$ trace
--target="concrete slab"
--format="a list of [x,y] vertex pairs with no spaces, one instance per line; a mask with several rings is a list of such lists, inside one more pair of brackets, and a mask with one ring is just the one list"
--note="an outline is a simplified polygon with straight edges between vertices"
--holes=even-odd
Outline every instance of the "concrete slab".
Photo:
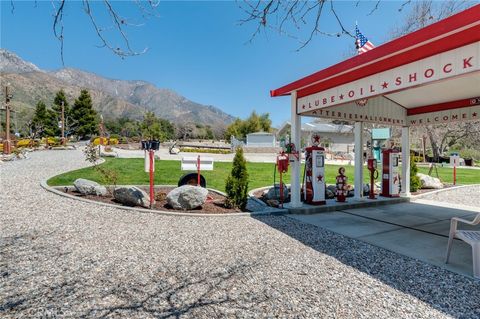
[[[448,207],[435,205],[431,202],[427,203],[418,203],[413,202],[375,207],[360,208],[308,215],[293,214],[288,216],[297,220],[327,229],[352,238],[358,239],[394,252],[432,264],[466,276],[472,277],[472,253],[469,245],[459,240],[455,240],[452,249],[450,264],[444,263],[451,217],[458,216],[471,220],[476,216],[477,212],[475,208],[465,210],[463,206],[457,207],[453,204]],[[479,226],[458,225],[460,229],[471,229],[480,230]]]
[[448,238],[442,236],[438,236],[423,232],[404,228],[385,233],[380,233],[356,238],[361,240],[386,249],[392,251],[438,266],[463,275],[473,276],[472,271],[472,256],[471,247],[467,244],[459,240],[455,240],[453,246],[451,256],[451,260],[449,264],[445,264],[445,257]]
[[329,229],[335,232],[354,238],[358,238],[363,236],[374,235],[380,233],[401,229],[401,227],[388,224],[350,215],[340,212],[333,212],[329,213],[325,213],[314,215],[291,215],[290,217],[306,223],[313,224],[313,225]]
[[343,210],[368,207],[374,207],[393,204],[396,203],[401,203],[408,202],[410,199],[406,197],[399,197],[393,198],[379,197],[375,200],[370,200],[366,198],[361,200],[357,200],[353,198],[347,198],[347,202],[338,202],[334,199],[326,200],[326,205],[319,205],[317,206],[304,203],[303,202],[301,207],[290,207],[289,202],[283,206],[288,209],[290,214],[313,214]]

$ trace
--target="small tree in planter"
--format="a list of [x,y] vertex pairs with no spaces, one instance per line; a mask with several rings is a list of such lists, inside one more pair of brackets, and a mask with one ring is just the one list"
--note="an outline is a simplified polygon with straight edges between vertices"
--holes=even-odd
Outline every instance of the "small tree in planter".
[[421,182],[418,176],[417,177],[418,169],[418,168],[416,164],[416,158],[415,156],[411,156],[412,160],[410,162],[410,189],[412,192],[416,192],[421,186]]
[[85,147],[84,152],[85,156],[85,160],[93,165],[94,169],[101,175],[101,183],[108,185],[107,190],[112,196],[115,189],[118,181],[118,174],[115,169],[107,168],[97,165],[100,158],[98,150],[94,143],[92,142]]
[[234,207],[242,209],[245,209],[248,199],[248,175],[246,167],[246,161],[244,157],[242,148],[237,148],[235,156],[233,162],[231,174],[227,177],[226,182],[226,188],[227,198],[226,205],[230,207]]

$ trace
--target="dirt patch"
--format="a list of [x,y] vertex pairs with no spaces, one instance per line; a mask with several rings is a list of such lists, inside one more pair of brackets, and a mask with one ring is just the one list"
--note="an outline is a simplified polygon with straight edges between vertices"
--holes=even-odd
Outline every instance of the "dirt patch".
[[[225,203],[226,197],[213,191],[209,191],[206,203],[197,209],[185,211],[173,209],[167,203],[166,196],[174,187],[160,187],[162,188],[155,187],[155,195],[156,201],[152,208],[158,210],[174,212],[184,212],[204,214],[225,214],[243,212],[239,209],[233,209],[225,207]],[[85,198],[90,200],[112,204],[120,206],[125,206],[115,201],[111,195],[104,196],[84,195],[74,190],[67,190],[63,189],[63,191],[74,196]],[[148,188],[144,187],[139,187],[148,194],[149,192]]]

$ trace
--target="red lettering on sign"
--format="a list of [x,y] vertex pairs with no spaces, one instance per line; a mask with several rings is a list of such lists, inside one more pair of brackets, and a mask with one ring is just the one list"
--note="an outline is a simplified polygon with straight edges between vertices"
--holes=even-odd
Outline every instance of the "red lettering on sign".
[[363,95],[363,88],[360,88],[360,95]]
[[431,69],[427,69],[424,73],[424,76],[427,78],[429,78],[433,76],[434,74],[434,70],[430,68]]
[[315,100],[315,106],[319,106],[320,102],[319,100]]
[[449,119],[448,116],[444,116],[443,119],[445,121],[447,121]]
[[370,92],[372,93],[376,91],[373,89],[373,85],[370,85]]
[[417,73],[412,73],[414,74],[410,74],[409,77],[409,82],[415,82],[417,79]]
[[335,96],[331,96],[331,100],[330,98],[332,104],[333,103],[335,102]]
[[446,73],[450,73],[452,70],[451,66],[453,65],[450,63],[449,63],[447,64],[443,67],[443,72]]
[[473,56],[467,59],[468,58],[465,58],[463,60],[463,67],[464,69],[468,67],[472,67],[473,66],[470,62],[473,58]]
[[467,116],[466,117],[467,114],[466,113],[462,113],[462,118],[466,118]]
[[452,120],[458,119],[458,115],[452,115]]
[[400,85],[402,84],[401,77],[397,77],[395,81],[395,85],[399,86]]
[[351,99],[355,94],[356,93],[352,90],[351,89],[348,93],[348,95]]
[[328,116],[330,111],[327,110],[326,113],[327,117]]
[[437,123],[438,121],[438,117],[435,117],[434,119]]
[[327,99],[325,98],[323,98],[322,103],[323,101],[323,105],[327,104]]

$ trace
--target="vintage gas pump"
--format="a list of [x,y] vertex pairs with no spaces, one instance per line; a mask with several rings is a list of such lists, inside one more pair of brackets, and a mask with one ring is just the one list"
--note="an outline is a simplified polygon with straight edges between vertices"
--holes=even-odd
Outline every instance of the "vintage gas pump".
[[305,177],[304,194],[306,203],[316,205],[321,205],[326,203],[325,198],[325,186],[324,169],[325,157],[324,148],[318,146],[320,142],[320,137],[317,135],[313,135],[312,140],[313,146],[305,148],[306,155],[305,164]]
[[289,157],[286,153],[282,151],[277,157],[277,169],[280,175],[280,207],[284,208],[283,207],[284,197],[285,196],[284,192],[283,179],[282,175],[287,172],[288,172],[289,161]]
[[376,179],[378,178],[377,161],[375,158],[369,158],[367,161],[367,167],[370,172],[370,186],[369,199],[376,199],[374,185]]
[[381,195],[385,197],[398,197],[400,193],[400,187],[399,162],[399,158],[400,154],[398,150],[392,149],[385,149],[382,153],[383,157],[382,174],[382,191]]
[[340,167],[338,171],[339,175],[336,176],[336,193],[337,201],[340,202],[344,202],[346,201],[346,197],[348,193],[347,186],[347,178],[345,175],[345,169],[344,167]]

